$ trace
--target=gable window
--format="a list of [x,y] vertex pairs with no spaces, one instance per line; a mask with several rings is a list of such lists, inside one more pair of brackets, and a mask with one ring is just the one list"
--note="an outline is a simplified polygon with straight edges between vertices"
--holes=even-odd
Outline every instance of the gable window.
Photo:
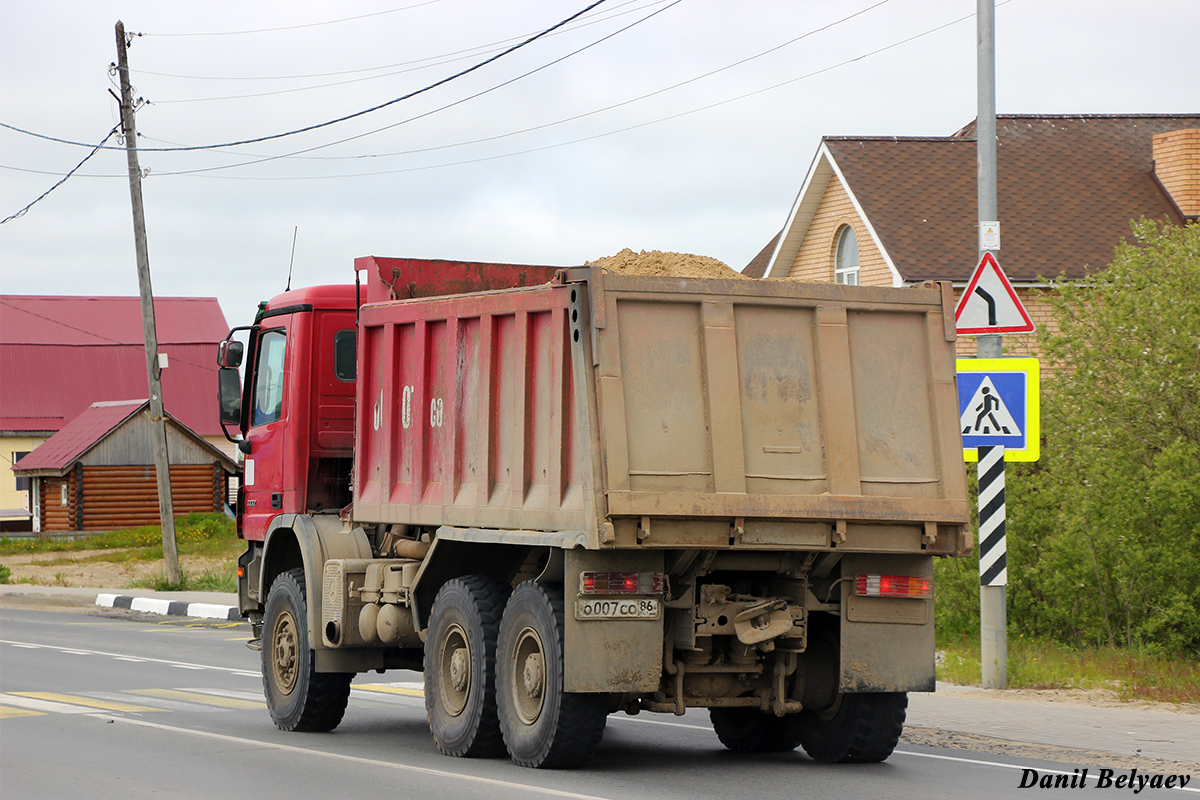
[[857,238],[852,228],[847,225],[842,227],[838,239],[835,256],[834,275],[836,284],[859,285],[859,251]]

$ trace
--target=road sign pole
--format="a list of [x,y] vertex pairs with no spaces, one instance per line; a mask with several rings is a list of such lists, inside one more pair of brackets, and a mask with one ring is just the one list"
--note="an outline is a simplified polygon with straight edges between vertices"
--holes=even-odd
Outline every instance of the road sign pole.
[[[978,170],[977,189],[980,253],[981,258],[994,247],[998,249],[998,242],[984,241],[984,223],[998,221],[996,120],[995,113],[995,0],[977,0],[977,101],[978,105],[976,125]],[[983,581],[983,544],[985,537],[983,525],[985,468],[984,463],[984,448],[980,446],[978,472],[979,484],[981,580],[980,598],[982,674],[983,685],[988,688],[1004,688],[1006,684],[1007,634],[1006,625],[1006,589],[1004,583],[987,585]],[[1002,336],[998,334],[979,335],[977,342],[977,358],[999,358],[1002,354]],[[999,531],[1002,548],[1004,533],[1003,479],[1004,473],[1003,447],[998,447],[999,457],[993,473],[998,472],[1000,507]]]

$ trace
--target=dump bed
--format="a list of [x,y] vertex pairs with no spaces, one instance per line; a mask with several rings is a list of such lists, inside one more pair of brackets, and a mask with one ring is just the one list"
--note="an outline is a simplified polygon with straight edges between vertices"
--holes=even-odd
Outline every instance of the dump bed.
[[955,384],[953,304],[948,285],[882,288],[791,282],[640,277],[578,267],[559,271],[553,282],[533,287],[374,303],[361,308],[353,513],[358,520],[449,527],[468,539],[500,531],[523,540],[600,547],[834,548],[886,552],[944,552],[958,548],[958,529],[969,520]]

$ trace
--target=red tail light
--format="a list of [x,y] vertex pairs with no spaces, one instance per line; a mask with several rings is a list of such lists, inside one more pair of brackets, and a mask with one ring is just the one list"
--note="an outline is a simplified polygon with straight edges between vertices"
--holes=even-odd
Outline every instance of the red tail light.
[[932,582],[928,579],[912,576],[857,574],[855,581],[855,594],[859,596],[925,598],[932,598]]
[[585,571],[580,574],[580,593],[600,595],[621,594],[662,595],[666,592],[666,577],[664,573],[652,572],[635,573],[631,572],[607,572]]

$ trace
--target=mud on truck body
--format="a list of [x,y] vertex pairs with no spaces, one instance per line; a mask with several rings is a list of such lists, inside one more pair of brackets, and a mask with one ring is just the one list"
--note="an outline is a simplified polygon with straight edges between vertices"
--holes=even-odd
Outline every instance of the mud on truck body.
[[369,257],[356,260],[356,285],[316,287],[282,294],[263,305],[248,332],[244,384],[238,375],[244,349],[232,336],[220,348],[223,420],[239,430],[245,460],[236,516],[248,548],[239,560],[239,605],[254,627],[268,707],[277,726],[287,730],[331,730],[342,720],[354,674],[398,668],[423,670],[428,721],[438,749],[452,756],[504,755],[531,767],[577,767],[592,758],[609,713],[667,712],[707,706],[719,739],[742,752],[803,749],[821,761],[879,761],[891,754],[903,726],[908,692],[934,690],[933,558],[965,554],[972,547],[956,400],[953,303],[948,284],[879,288],[790,282],[629,276],[586,267],[565,269]]

